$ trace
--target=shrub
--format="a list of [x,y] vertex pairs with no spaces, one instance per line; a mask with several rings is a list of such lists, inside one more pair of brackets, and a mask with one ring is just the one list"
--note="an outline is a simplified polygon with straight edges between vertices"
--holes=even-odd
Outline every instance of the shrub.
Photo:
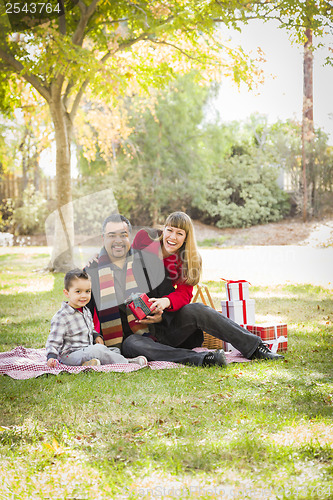
[[108,176],[91,176],[86,182],[74,187],[73,192],[73,205],[75,234],[90,236],[100,235],[103,220],[112,213],[118,211],[117,203],[114,196],[112,178]]
[[247,154],[226,159],[215,171],[215,175],[208,182],[206,189],[206,200],[202,208],[205,221],[214,223],[219,227],[245,227],[253,225],[277,221],[289,212],[290,208],[287,195],[277,186],[277,169],[266,165],[260,166]]
[[30,184],[23,193],[22,202],[21,206],[14,209],[13,216],[13,222],[16,234],[25,235],[38,234],[44,232],[44,223],[48,213],[47,202],[39,191],[35,191],[34,185]]
[[9,198],[0,203],[0,232],[10,232],[13,228],[13,221],[14,205],[13,200]]

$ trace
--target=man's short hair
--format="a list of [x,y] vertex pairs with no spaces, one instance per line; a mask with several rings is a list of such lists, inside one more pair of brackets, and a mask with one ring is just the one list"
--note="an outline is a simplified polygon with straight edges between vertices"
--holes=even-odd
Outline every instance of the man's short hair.
[[76,268],[67,272],[64,278],[64,287],[67,291],[75,279],[83,279],[90,280],[90,276],[87,273],[87,272],[81,269],[77,268]]
[[112,214],[105,219],[102,226],[102,231],[104,235],[105,228],[108,223],[111,222],[119,223],[120,222],[124,222],[127,224],[130,234],[132,231],[132,227],[130,221],[124,216],[120,214],[116,213],[114,214]]

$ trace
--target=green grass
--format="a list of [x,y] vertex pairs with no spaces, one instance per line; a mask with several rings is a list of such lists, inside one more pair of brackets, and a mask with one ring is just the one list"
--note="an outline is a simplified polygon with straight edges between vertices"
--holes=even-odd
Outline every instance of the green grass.
[[219,236],[221,237],[207,238],[201,241],[198,241],[198,246],[201,247],[218,247],[223,245],[228,238],[227,236]]
[[[0,377],[0,469],[1,499],[57,499],[164,498],[297,499],[327,499],[333,496],[333,442],[332,419],[333,390],[332,361],[333,314],[332,291],[309,285],[274,287],[251,287],[251,296],[256,299],[256,316],[261,321],[272,318],[288,323],[288,351],[284,362],[274,363],[260,362],[230,365],[226,369],[186,367],[157,371],[143,370],[132,373],[86,373],[78,375],[65,374],[21,381]],[[43,347],[48,334],[50,319],[62,300],[62,275],[50,275],[34,270],[47,264],[47,254],[37,258],[40,249],[27,255],[22,248],[0,256],[0,351],[6,351],[18,346]],[[208,282],[216,307],[224,295],[222,282]]]

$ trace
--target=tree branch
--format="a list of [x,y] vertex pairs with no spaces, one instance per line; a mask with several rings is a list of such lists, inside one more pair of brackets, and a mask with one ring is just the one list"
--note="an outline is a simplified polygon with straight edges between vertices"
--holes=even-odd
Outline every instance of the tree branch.
[[100,0],[93,0],[89,6],[86,6],[82,0],[80,0],[78,3],[81,12],[81,16],[77,28],[73,34],[72,38],[72,42],[76,45],[82,46],[84,35],[84,31],[86,27],[90,17],[92,16],[96,9],[96,7]]
[[147,13],[140,7],[132,2],[128,0],[128,3],[134,7],[139,10],[144,14],[145,18],[145,24],[148,29],[150,26],[148,22],[148,20]]
[[43,85],[41,80],[37,77],[33,75],[29,75],[25,70],[25,69],[21,62],[17,61],[11,54],[9,54],[0,48],[0,58],[8,64],[14,71],[16,73],[23,78],[34,87],[41,96],[45,98],[46,101],[49,101],[51,97],[49,89]]
[[104,63],[109,57],[122,50],[129,47],[142,40],[147,40],[149,35],[146,33],[142,33],[140,36],[134,39],[129,40],[121,44],[120,44],[116,50],[107,52],[100,60],[101,63]]
[[199,59],[193,56],[192,56],[179,47],[169,42],[163,41],[150,40],[152,41],[150,42],[157,44],[161,44],[165,45],[170,46],[177,50],[188,58],[196,61],[199,62]]
[[81,86],[80,90],[78,91],[74,100],[72,108],[70,112],[69,113],[70,120],[73,122],[76,114],[82,97],[84,93],[89,82],[89,79],[86,79]]

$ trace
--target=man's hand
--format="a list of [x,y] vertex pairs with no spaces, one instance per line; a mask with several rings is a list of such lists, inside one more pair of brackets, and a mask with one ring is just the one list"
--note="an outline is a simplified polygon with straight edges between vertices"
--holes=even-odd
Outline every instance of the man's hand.
[[58,364],[58,360],[54,358],[49,358],[47,361],[47,366],[52,368],[56,368]]
[[137,323],[145,325],[162,322],[162,312],[160,312],[153,315],[150,315],[145,318],[142,320],[136,320],[136,324]]
[[98,336],[97,338],[96,336],[95,342],[96,344],[100,344],[104,345],[104,339],[103,341],[102,337]]

